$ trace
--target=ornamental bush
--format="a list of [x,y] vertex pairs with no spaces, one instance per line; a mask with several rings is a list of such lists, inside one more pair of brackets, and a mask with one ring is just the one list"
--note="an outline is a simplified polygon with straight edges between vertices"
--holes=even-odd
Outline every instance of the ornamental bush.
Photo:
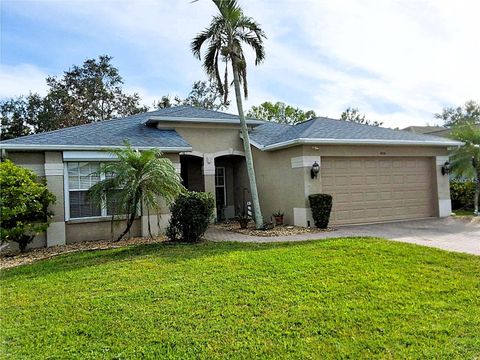
[[179,196],[170,207],[171,217],[166,234],[171,241],[194,242],[199,241],[200,237],[204,234],[213,216],[215,206],[213,197],[210,193],[194,192],[185,192]]
[[328,194],[313,194],[309,196],[309,200],[313,219],[317,228],[326,229],[329,222],[332,205],[332,196]]
[[451,180],[450,185],[450,191],[452,203],[452,210],[465,209],[473,209],[474,205],[475,189],[475,182],[471,180]]
[[1,209],[0,220],[0,238],[2,243],[7,242],[17,242],[21,251],[24,252],[28,244],[33,240],[35,236],[43,232],[47,229],[53,213],[48,210],[49,205],[55,202],[55,196],[49,192],[44,183],[42,183],[32,171],[13,164],[10,160],[0,163],[0,205]]

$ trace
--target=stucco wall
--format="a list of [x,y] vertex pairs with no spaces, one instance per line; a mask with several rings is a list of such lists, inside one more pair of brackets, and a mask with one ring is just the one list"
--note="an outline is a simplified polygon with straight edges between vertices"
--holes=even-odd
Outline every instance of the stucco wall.
[[[253,152],[257,183],[262,211],[265,220],[269,219],[273,212],[279,210],[285,212],[285,223],[293,224],[293,208],[305,209],[309,208],[308,198],[309,194],[322,192],[321,173],[316,180],[310,177],[311,159],[333,156],[357,157],[408,156],[431,157],[433,167],[436,159],[442,159],[449,153],[445,147],[432,147],[418,146],[414,147],[402,146],[353,146],[337,145],[319,146],[306,145],[293,147],[271,152],[263,152],[253,147]],[[448,201],[449,197],[449,186],[447,177],[442,177],[438,175],[441,167],[437,163],[437,176],[433,179],[433,184],[438,184],[437,199]],[[292,167],[292,158],[300,158],[309,159],[304,167]]]
[[45,176],[45,157],[44,152],[28,152],[8,151],[7,158],[16,164],[31,170],[35,172],[39,176]]
[[[76,223],[72,221],[66,223],[67,244],[70,244],[83,241],[110,240],[111,238],[111,221],[100,221]],[[132,237],[141,236],[141,220],[136,218],[130,232]],[[114,226],[114,238],[118,237],[125,228],[125,221],[115,221]]]
[[186,141],[192,145],[193,150],[205,153],[213,153],[219,151],[230,149],[241,151],[243,151],[243,145],[240,136],[240,130],[238,125],[194,124],[169,123],[168,126],[175,129]]
[[272,152],[262,152],[256,148],[252,148],[260,203],[265,222],[269,220],[274,212],[281,211],[285,213],[284,221],[288,224],[293,224],[293,208],[298,207],[305,207],[305,195],[303,183],[304,173],[304,168],[291,169],[291,158],[301,156],[303,149],[298,146]]

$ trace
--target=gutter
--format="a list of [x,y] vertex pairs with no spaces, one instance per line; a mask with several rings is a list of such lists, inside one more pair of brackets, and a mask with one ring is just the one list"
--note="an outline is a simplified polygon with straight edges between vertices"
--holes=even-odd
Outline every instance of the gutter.
[[454,141],[433,141],[425,140],[427,141],[411,140],[389,140],[367,139],[336,139],[314,138],[299,138],[297,139],[281,142],[269,145],[262,145],[250,139],[250,143],[262,151],[267,151],[280,149],[303,144],[328,145],[389,145],[412,146],[454,146],[458,147],[464,145],[464,142]]
[[[115,146],[81,145],[45,145],[23,144],[8,144],[10,143],[2,144],[0,142],[0,149],[13,150],[56,150],[96,150],[107,151],[110,149],[122,149],[127,148],[124,146]],[[133,149],[143,150],[158,149],[163,152],[168,153],[175,153],[179,152],[192,151],[192,147],[167,147],[145,146],[132,146]]]

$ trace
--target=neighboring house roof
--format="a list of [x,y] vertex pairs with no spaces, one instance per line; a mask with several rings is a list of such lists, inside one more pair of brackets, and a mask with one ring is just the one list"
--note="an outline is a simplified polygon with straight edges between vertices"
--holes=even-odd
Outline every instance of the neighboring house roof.
[[332,119],[323,117],[320,117],[294,125],[283,125],[272,123],[268,123],[255,127],[251,132],[250,139],[253,145],[263,150],[272,150],[292,146],[299,144],[358,144],[373,145],[377,144],[398,145],[448,146],[461,146],[461,142],[433,136],[416,134],[410,132],[379,127]]
[[73,150],[111,148],[123,146],[124,140],[127,139],[132,146],[142,149],[153,148],[159,148],[163,151],[191,151],[191,145],[180,136],[176,131],[168,129],[159,129],[144,124],[145,118],[148,113],[131,116],[119,119],[115,119],[88,124],[66,128],[48,132],[16,138],[0,142],[0,147],[7,149],[37,149],[48,150],[66,149]]
[[451,133],[452,129],[439,126],[412,126],[405,128],[402,130],[407,131],[419,134],[425,134],[443,137],[449,137],[450,133]]

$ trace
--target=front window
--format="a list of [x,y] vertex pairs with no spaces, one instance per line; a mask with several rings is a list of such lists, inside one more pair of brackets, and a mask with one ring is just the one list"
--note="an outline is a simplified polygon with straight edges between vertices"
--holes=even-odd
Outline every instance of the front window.
[[92,186],[100,181],[100,176],[97,175],[100,167],[100,163],[88,162],[69,162],[67,167],[68,171],[69,199],[70,218],[80,218],[102,216],[102,208],[99,206],[92,203],[87,197],[87,193],[91,186]]
[[99,173],[101,165],[101,162],[67,162],[68,188],[68,202],[66,206],[69,210],[69,214],[68,219],[85,218],[107,216],[111,216],[118,213],[118,190],[111,190],[107,192],[105,197],[101,206],[90,201],[87,195],[88,190],[94,185],[100,181],[112,176],[112,174]]

